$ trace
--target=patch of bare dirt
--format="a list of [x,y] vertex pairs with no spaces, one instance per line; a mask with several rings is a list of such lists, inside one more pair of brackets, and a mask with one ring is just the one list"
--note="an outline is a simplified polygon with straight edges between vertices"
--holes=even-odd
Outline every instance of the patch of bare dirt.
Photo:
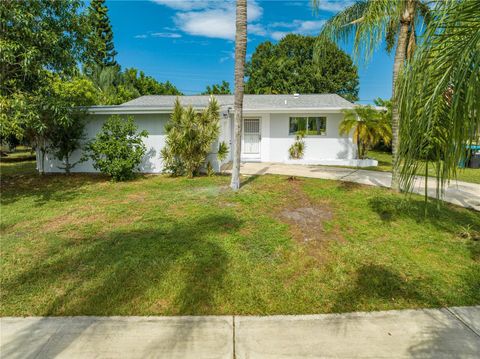
[[75,212],[70,212],[65,214],[55,217],[47,221],[43,226],[43,231],[50,232],[54,232],[64,228],[69,225],[82,226],[86,224],[97,222],[104,222],[105,218],[103,213],[97,212],[84,216],[80,216]]
[[281,216],[290,223],[296,226],[303,241],[307,242],[313,240],[324,239],[323,233],[324,231],[323,222],[333,219],[333,214],[330,207],[326,205],[322,207],[317,206],[313,207],[287,208],[280,213]]
[[316,256],[321,255],[327,247],[325,245],[331,241],[339,241],[343,243],[344,239],[337,227],[326,231],[325,223],[334,219],[334,211],[331,205],[328,201],[313,201],[307,197],[302,188],[302,180],[296,179],[294,180],[288,179],[290,192],[289,201],[285,203],[283,207],[278,210],[278,217],[284,222],[288,223],[293,237],[300,243],[306,244],[308,252]]
[[345,191],[355,191],[361,189],[367,188],[369,186],[353,182],[343,181],[339,181],[338,186],[339,188],[344,190]]

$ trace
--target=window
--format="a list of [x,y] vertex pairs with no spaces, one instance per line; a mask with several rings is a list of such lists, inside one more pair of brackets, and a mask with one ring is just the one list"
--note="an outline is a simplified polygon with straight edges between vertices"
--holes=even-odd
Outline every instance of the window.
[[306,135],[326,135],[326,117],[290,117],[289,122],[289,134],[292,135],[298,134],[302,132]]

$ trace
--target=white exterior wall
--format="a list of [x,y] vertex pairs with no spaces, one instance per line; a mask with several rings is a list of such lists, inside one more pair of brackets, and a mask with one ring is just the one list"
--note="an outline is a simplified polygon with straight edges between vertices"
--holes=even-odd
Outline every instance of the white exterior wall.
[[296,163],[318,163],[338,165],[356,165],[358,160],[354,160],[356,156],[356,147],[350,135],[341,136],[339,133],[339,125],[343,118],[343,113],[320,113],[249,113],[244,116],[246,118],[260,118],[261,136],[260,154],[256,157],[251,155],[247,156],[242,156],[242,161],[278,162],[283,163],[292,161],[289,158],[288,150],[295,140],[295,135],[289,135],[289,118],[302,116],[309,117],[322,116],[327,118],[326,127],[326,134],[319,136],[308,136],[304,139],[306,145],[305,154],[302,160],[296,161]]
[[[362,165],[355,160],[356,148],[351,136],[340,136],[338,128],[343,117],[343,113],[251,113],[245,114],[244,118],[259,118],[261,131],[260,152],[259,156],[242,156],[243,161],[278,162],[283,163],[296,162],[289,159],[288,150],[295,140],[295,135],[289,135],[289,118],[295,116],[325,116],[327,120],[326,135],[318,136],[306,136],[305,141],[306,145],[304,158],[296,163],[315,164],[350,165]],[[140,167],[140,172],[151,173],[162,173],[161,149],[164,147],[166,138],[165,127],[170,115],[165,113],[163,114],[136,114],[132,115],[140,130],[147,130],[150,135],[144,140],[147,150]],[[233,114],[221,113],[220,122],[220,133],[219,140],[212,145],[212,152],[207,159],[213,166],[215,170],[219,170],[220,166],[216,157],[219,142],[223,141],[229,146],[229,153],[225,162],[232,161],[233,137]],[[101,129],[104,122],[110,115],[91,115],[86,127],[86,140],[92,139]],[[45,172],[64,172],[57,167],[63,165],[51,155],[47,154],[45,162]],[[90,160],[76,165],[71,172],[96,172]],[[72,155],[71,163],[78,161],[81,156],[81,151],[77,151]]]
[[[140,166],[140,171],[147,173],[157,173],[161,172],[162,166],[162,161],[159,153],[165,144],[165,124],[168,122],[169,114],[138,114],[136,115],[127,115],[133,117],[139,130],[147,130],[149,134],[144,140],[146,147],[146,153]],[[85,129],[85,141],[91,140],[100,131],[103,124],[110,115],[91,115],[88,120]],[[63,164],[52,156],[51,154],[47,154],[45,162],[45,172],[64,172],[58,166],[63,167]],[[89,160],[85,162],[77,164],[72,170],[72,172],[97,172],[93,167],[93,163]],[[77,161],[81,158],[82,152],[79,150],[73,153],[70,162],[73,163]]]
[[322,160],[328,161],[354,159],[356,154],[356,147],[351,137],[347,135],[343,136],[339,135],[339,125],[343,118],[343,113],[293,113],[289,114],[270,114],[270,134],[268,147],[270,150],[268,161],[273,162],[288,162],[289,159],[288,150],[295,140],[295,135],[289,135],[289,117],[312,117],[319,116],[326,117],[326,134],[317,136],[310,135],[305,137],[305,153],[303,159],[306,162],[313,163]]
[[[121,117],[133,116],[139,131],[144,130],[148,130],[148,137],[144,138],[144,142],[146,146],[146,153],[139,167],[140,171],[146,173],[161,173],[163,166],[162,160],[160,155],[166,139],[165,126],[169,119],[170,114],[136,114],[132,115],[126,115]],[[85,142],[92,139],[100,131],[103,124],[110,115],[91,115],[88,120],[85,129]],[[61,162],[54,158],[53,154],[47,154],[45,160],[45,172],[65,172],[57,167],[64,167]],[[224,117],[221,113],[220,126],[220,132],[219,141],[224,141],[230,146],[229,125],[228,116]],[[90,160],[78,164],[70,171],[75,172],[99,172],[94,169],[92,162]],[[217,140],[212,146],[212,152],[206,160],[210,161],[214,169],[218,171],[220,167],[216,155],[219,143]],[[71,164],[77,161],[82,157],[82,151],[80,150],[74,152],[70,160]],[[227,157],[226,162],[230,161],[229,155]],[[37,153],[37,164],[39,163]]]

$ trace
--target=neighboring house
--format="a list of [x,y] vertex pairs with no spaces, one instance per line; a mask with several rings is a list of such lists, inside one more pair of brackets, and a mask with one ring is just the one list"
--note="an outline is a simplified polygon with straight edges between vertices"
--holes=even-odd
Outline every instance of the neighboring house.
[[[343,117],[342,110],[355,108],[354,104],[335,94],[322,94],[296,95],[244,95],[244,118],[242,140],[242,161],[294,163],[353,166],[376,166],[376,160],[356,160],[356,148],[351,136],[339,136],[339,125]],[[147,152],[139,170],[148,173],[158,173],[162,171],[162,161],[160,154],[166,138],[165,126],[172,111],[176,96],[143,96],[118,106],[95,106],[88,108],[89,120],[86,127],[87,139],[93,138],[100,129],[105,119],[112,115],[133,116],[139,128],[147,130],[149,135],[145,140]],[[214,95],[220,106],[220,132],[219,141],[226,142],[230,150],[225,162],[231,161],[234,136],[233,131],[233,95]],[[294,141],[297,130],[306,132],[305,142],[306,146],[303,160],[289,160],[288,150]],[[206,108],[210,99],[209,94],[201,96],[178,96],[182,105],[191,106],[196,109]],[[45,172],[59,172],[58,162],[47,154],[45,165]],[[91,162],[85,162],[77,165],[72,171],[79,172],[95,172]],[[217,162],[214,152],[208,157],[217,170],[222,164]],[[72,157],[72,162],[76,161],[81,155],[80,150]],[[213,148],[218,148],[218,142]]]

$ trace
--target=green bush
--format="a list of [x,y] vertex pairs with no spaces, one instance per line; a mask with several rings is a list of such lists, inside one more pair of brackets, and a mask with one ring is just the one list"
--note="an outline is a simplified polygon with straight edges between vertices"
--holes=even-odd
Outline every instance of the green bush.
[[289,149],[289,158],[292,159],[302,159],[304,155],[305,148],[305,144],[304,139],[305,135],[303,132],[296,135],[295,141],[291,146]]
[[[191,178],[198,173],[203,166],[207,167],[206,159],[209,153],[212,152],[212,147],[219,134],[219,106],[216,100],[212,97],[208,107],[204,110],[200,112],[195,111],[191,106],[187,108],[183,108],[177,98],[173,112],[169,122],[166,127],[167,135],[165,147],[161,151],[165,171],[175,176],[181,176],[185,175]],[[213,170],[210,163],[210,169],[207,168],[211,174]],[[225,150],[222,146],[222,155]]]
[[87,144],[86,149],[86,156],[92,160],[94,168],[105,174],[111,176],[113,181],[124,181],[132,178],[140,163],[146,151],[142,138],[148,136],[148,132],[146,130],[137,133],[138,127],[131,116],[125,119],[118,116],[111,116],[104,124],[100,133],[97,134],[94,140]]

